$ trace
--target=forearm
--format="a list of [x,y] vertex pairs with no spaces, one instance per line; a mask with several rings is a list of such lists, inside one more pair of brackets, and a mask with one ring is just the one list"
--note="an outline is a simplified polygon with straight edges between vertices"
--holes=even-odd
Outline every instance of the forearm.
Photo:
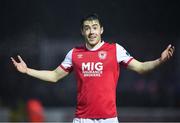
[[27,68],[27,70],[26,74],[33,77],[46,81],[52,82],[56,82],[57,81],[57,77],[54,75],[54,71],[44,70],[37,70],[29,68]]
[[161,63],[160,59],[155,59],[157,60],[143,62],[141,64],[140,72],[139,73],[143,74],[151,71],[158,67],[162,62]]
[[129,63],[128,68],[128,69],[132,70],[140,74],[144,74],[151,71],[156,68],[161,64],[162,64],[161,60],[159,59],[153,60],[151,61],[141,62],[135,59],[134,59]]

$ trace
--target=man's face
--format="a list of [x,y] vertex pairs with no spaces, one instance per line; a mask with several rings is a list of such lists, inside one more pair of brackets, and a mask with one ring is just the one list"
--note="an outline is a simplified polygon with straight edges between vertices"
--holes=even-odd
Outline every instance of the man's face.
[[92,47],[93,47],[97,44],[100,43],[101,39],[101,35],[103,32],[103,27],[100,27],[99,21],[97,20],[86,20],[88,21],[84,21],[82,30],[80,31],[82,31],[82,35],[84,36],[86,43]]

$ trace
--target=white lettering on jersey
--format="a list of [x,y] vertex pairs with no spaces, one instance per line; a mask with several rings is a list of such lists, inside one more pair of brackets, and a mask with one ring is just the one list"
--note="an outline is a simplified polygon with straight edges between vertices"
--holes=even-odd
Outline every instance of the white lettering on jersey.
[[102,71],[103,69],[102,63],[100,62],[99,62],[95,64],[95,69],[99,71]]
[[84,69],[90,70],[90,62],[86,63],[86,65],[83,61],[82,66],[82,71],[86,70]]
[[83,61],[82,66],[82,72],[84,75],[84,77],[92,76],[96,77],[100,77],[103,72],[103,63],[99,62],[95,63],[96,62],[90,62],[84,63]]

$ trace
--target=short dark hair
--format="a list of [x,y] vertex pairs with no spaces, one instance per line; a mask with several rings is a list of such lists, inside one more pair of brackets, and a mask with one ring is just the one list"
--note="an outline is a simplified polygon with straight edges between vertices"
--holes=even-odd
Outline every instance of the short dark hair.
[[92,13],[94,14],[90,14],[86,16],[83,18],[82,17],[81,24],[81,29],[83,29],[84,20],[85,21],[89,21],[98,20],[100,25],[100,27],[102,27],[102,23],[100,18],[99,17],[96,13]]

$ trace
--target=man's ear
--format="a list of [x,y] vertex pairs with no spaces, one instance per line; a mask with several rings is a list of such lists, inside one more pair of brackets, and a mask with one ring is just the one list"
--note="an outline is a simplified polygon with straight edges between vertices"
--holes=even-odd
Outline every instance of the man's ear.
[[103,26],[102,28],[101,26],[101,34],[103,34],[104,30]]

